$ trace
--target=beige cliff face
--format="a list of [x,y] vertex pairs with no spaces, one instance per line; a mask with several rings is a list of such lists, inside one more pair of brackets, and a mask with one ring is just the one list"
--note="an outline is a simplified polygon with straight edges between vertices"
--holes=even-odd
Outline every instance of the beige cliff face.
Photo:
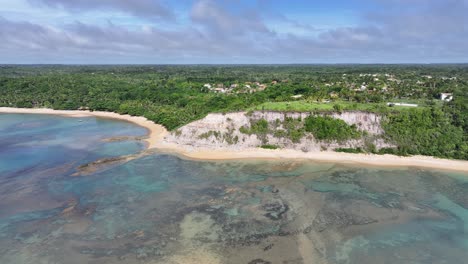
[[[312,134],[308,133],[298,142],[292,142],[289,138],[283,137],[276,137],[271,133],[266,135],[266,140],[262,140],[256,135],[250,135],[239,132],[241,127],[250,127],[252,120],[266,119],[274,130],[281,130],[283,126],[274,126],[279,122],[283,122],[287,117],[295,119],[304,119],[310,115],[310,113],[300,113],[266,112],[258,111],[250,114],[243,112],[223,114],[210,114],[203,119],[191,123],[173,132],[164,139],[164,143],[171,144],[176,144],[188,149],[193,148],[237,150],[256,148],[266,144],[275,145],[285,149],[289,149],[300,150],[306,152],[311,152],[327,150],[332,150],[335,148],[352,148],[361,147],[365,145],[364,139],[352,140],[344,142],[328,142],[316,140]],[[350,125],[356,125],[358,130],[365,131],[369,135],[366,140],[374,144],[377,148],[392,147],[393,145],[387,143],[380,137],[383,133],[381,126],[381,117],[375,113],[356,112],[330,113],[332,117],[343,120]]]
[[343,120],[349,125],[356,125],[359,130],[363,131],[367,131],[367,133],[374,135],[380,135],[384,133],[384,132],[381,126],[381,116],[377,114],[373,113],[361,112],[343,112],[341,113],[332,113],[332,117]]

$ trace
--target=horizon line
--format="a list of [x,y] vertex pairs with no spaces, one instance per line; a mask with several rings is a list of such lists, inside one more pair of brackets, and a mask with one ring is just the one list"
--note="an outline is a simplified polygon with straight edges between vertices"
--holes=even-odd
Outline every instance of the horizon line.
[[389,63],[385,62],[367,63],[357,63],[351,62],[349,63],[153,63],[86,63],[0,63],[0,67],[7,66],[250,66],[273,66],[277,65],[292,66],[304,66],[311,65],[309,66],[320,65],[326,66],[328,65],[332,66],[333,65],[463,65],[468,64],[468,62],[433,62],[428,63],[416,62],[395,62]]

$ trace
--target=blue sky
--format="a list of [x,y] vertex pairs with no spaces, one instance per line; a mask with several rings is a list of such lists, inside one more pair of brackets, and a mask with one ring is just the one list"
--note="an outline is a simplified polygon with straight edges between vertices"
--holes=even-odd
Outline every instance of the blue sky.
[[468,0],[336,0],[320,1],[292,0],[286,1],[262,0],[26,0],[0,0],[0,63],[124,64],[273,63],[439,63],[468,62]]

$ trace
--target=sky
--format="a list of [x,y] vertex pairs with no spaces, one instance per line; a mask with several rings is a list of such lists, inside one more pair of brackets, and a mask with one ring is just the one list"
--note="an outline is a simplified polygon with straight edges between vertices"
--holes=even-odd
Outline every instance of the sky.
[[329,63],[468,63],[468,0],[330,0],[324,1],[302,0],[49,0],[0,0],[0,64],[280,64]]

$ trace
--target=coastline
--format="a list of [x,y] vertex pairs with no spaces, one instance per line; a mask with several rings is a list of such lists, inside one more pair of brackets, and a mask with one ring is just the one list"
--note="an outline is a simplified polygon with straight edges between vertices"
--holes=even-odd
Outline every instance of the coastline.
[[127,115],[123,115],[111,112],[96,111],[80,110],[56,110],[45,108],[18,108],[0,107],[0,113],[7,114],[33,114],[56,115],[75,118],[88,117],[95,117],[107,119],[113,119],[120,120],[132,123],[147,129],[148,133],[147,138],[144,139],[147,145],[147,149],[155,149],[157,145],[168,133],[167,129],[161,125],[157,124],[149,120],[144,117],[140,117]]
[[39,108],[33,109],[0,107],[0,113],[11,114],[41,114],[58,115],[77,118],[82,117],[94,117],[110,119],[116,119],[133,123],[148,130],[148,136],[145,140],[149,149],[157,150],[162,152],[180,155],[189,159],[210,161],[219,160],[230,160],[255,159],[276,160],[280,159],[303,160],[360,165],[367,165],[389,167],[415,167],[454,171],[464,172],[468,172],[468,161],[442,159],[426,156],[419,156],[403,157],[392,155],[358,154],[354,154],[333,152],[309,152],[305,153],[300,151],[286,149],[270,150],[255,148],[245,149],[237,151],[217,149],[201,148],[197,148],[164,142],[164,137],[170,133],[164,127],[153,122],[143,117],[139,117],[108,112],[73,110],[58,110]]
[[192,160],[218,161],[225,160],[250,160],[254,159],[267,160],[277,160],[281,159],[288,160],[297,160],[325,162],[354,165],[365,165],[385,167],[411,167],[433,169],[458,172],[468,172],[468,161],[443,159],[427,156],[416,156],[404,157],[386,154],[387,155],[367,154],[355,154],[325,151],[323,152],[309,152],[305,153],[297,150],[283,149],[272,150],[256,148],[239,151],[232,151],[208,149],[193,149],[189,150],[180,145],[163,143],[158,145],[157,149],[162,152],[171,153],[185,157]]

